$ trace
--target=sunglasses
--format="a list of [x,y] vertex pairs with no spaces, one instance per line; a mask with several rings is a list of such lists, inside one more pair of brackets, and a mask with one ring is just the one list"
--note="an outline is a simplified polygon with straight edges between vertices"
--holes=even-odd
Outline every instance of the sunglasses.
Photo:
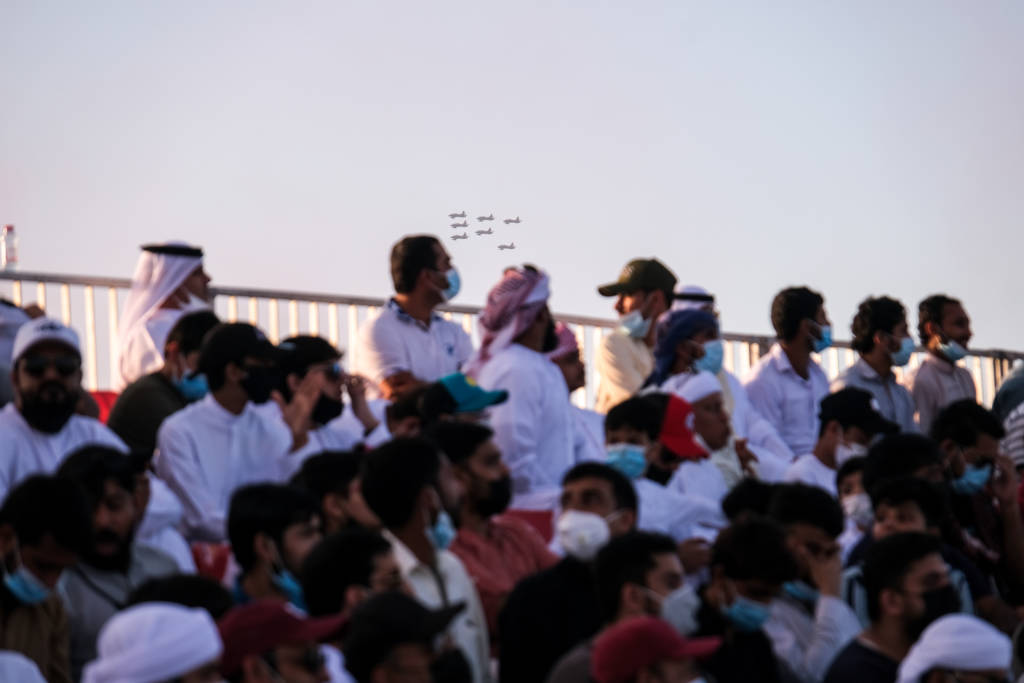
[[44,356],[29,356],[24,359],[22,367],[29,375],[37,379],[42,377],[50,367],[54,367],[62,377],[69,377],[81,369],[81,362],[78,357],[69,355],[63,355],[54,357]]

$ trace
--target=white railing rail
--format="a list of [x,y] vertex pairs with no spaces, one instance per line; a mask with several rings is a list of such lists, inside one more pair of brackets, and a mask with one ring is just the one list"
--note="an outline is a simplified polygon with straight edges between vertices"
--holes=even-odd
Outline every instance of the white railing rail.
[[[117,361],[117,326],[121,305],[130,287],[129,279],[28,272],[0,271],[0,295],[19,305],[35,303],[78,331],[83,340],[84,384],[89,390],[106,389],[113,385],[112,371]],[[384,299],[280,290],[215,286],[215,310],[222,319],[257,324],[273,342],[298,334],[318,334],[345,351],[346,363],[352,363],[357,352],[356,337],[359,326],[384,303]],[[971,372],[983,403],[990,405],[998,386],[1015,362],[1024,359],[1024,353],[1000,350],[973,350],[962,364]],[[592,359],[602,337],[615,327],[614,320],[556,314],[556,318],[568,324],[576,332],[587,366],[587,388],[574,397],[580,405],[593,405],[594,393],[599,379]],[[741,376],[769,349],[774,340],[767,336],[725,333],[725,366]],[[831,378],[856,361],[856,356],[847,343],[841,342],[821,355],[820,361]],[[446,316],[459,322],[479,345],[479,336],[476,321],[477,308],[468,306],[448,306],[441,309]],[[919,351],[905,370],[914,369],[924,357]]]

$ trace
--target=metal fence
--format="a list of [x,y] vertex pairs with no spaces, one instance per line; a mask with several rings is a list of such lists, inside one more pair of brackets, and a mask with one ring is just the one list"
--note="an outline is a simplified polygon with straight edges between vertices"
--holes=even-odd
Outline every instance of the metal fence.
[[[113,371],[117,362],[117,329],[119,312],[131,283],[129,279],[26,272],[0,271],[0,295],[19,305],[35,303],[78,331],[83,341],[84,383],[89,390],[107,389],[113,385]],[[228,287],[214,287],[215,310],[222,319],[258,324],[273,342],[297,334],[313,334],[325,337],[345,352],[345,361],[351,365],[357,352],[356,337],[360,325],[386,302],[381,299],[291,291]],[[614,328],[615,321],[581,316],[556,314],[556,318],[568,324],[576,332],[587,368],[587,386],[573,397],[579,406],[592,406],[599,378],[592,360],[602,337]],[[983,403],[990,405],[997,387],[1016,361],[1024,359],[1024,353],[998,350],[972,350],[972,354],[961,362],[972,374]],[[725,333],[725,366],[741,377],[773,343],[772,337]],[[819,360],[828,375],[833,378],[857,359],[847,343],[840,342],[822,354]],[[477,308],[465,306],[448,306],[441,309],[446,316],[459,322],[478,346]],[[917,352],[903,372],[910,371],[920,363],[925,354]]]

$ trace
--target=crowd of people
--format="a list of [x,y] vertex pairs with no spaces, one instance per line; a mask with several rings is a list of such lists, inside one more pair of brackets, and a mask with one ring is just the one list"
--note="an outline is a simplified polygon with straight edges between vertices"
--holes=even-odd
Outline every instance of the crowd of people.
[[498,276],[478,317],[481,345],[438,310],[459,292],[459,274],[437,237],[414,234],[395,243],[389,259],[394,291],[385,307],[362,325],[352,364],[325,338],[299,335],[274,344],[256,327],[215,316],[201,249],[180,243],[145,245],[120,319],[117,400],[103,424],[83,384],[78,334],[40,309],[0,305],[0,522],[0,681],[83,683],[427,683],[938,683],[1024,680],[1024,487],[1024,372],[1007,377],[991,410],[978,403],[973,377],[957,363],[969,352],[970,320],[961,301],[932,295],[918,305],[918,339],[927,355],[914,373],[896,376],[918,350],[903,303],[886,296],[865,298],[849,324],[857,361],[831,382],[815,357],[833,343],[824,296],[804,286],[778,291],[769,309],[777,341],[742,380],[724,367],[725,352],[714,295],[701,287],[681,285],[658,259],[632,259],[616,280],[596,290],[613,301],[619,324],[596,349],[596,410],[581,410],[570,399],[587,377],[575,333],[550,312],[551,277],[532,264],[508,268]]

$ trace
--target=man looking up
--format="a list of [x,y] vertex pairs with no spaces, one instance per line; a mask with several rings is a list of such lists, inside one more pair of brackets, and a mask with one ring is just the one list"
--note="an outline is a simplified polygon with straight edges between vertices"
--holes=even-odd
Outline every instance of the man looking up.
[[99,444],[126,451],[126,447],[116,435],[95,419],[73,414],[81,391],[81,359],[77,333],[59,322],[48,318],[36,318],[22,325],[14,340],[11,379],[15,392],[15,400],[0,411],[0,499],[21,480],[34,473],[52,473],[69,454],[86,445]]
[[929,433],[933,420],[942,408],[958,400],[967,399],[975,401],[977,397],[976,388],[971,374],[964,368],[955,365],[968,354],[967,347],[972,335],[969,318],[961,302],[944,295],[933,295],[923,300],[919,306],[919,321],[918,330],[922,345],[926,347],[928,354],[911,378],[910,387],[918,411],[920,428],[925,433]]
[[164,350],[164,363],[160,369],[141,377],[127,386],[114,403],[107,421],[107,426],[126,442],[133,452],[152,454],[155,448],[158,428],[167,417],[206,395],[208,387],[205,375],[196,374],[201,345],[204,337],[220,321],[212,311],[198,311],[181,316],[168,335]]
[[547,275],[529,266],[506,271],[501,281],[489,292],[486,305],[480,315],[480,324],[485,333],[479,354],[472,364],[480,385],[486,389],[507,390],[510,400],[492,408],[490,415],[496,442],[511,471],[514,508],[537,509],[553,509],[558,493],[558,483],[562,474],[573,465],[573,423],[567,386],[561,371],[544,355],[557,347],[555,324],[547,305],[550,289]]
[[896,381],[892,368],[906,366],[916,349],[908,330],[905,309],[899,301],[887,297],[867,298],[861,303],[851,325],[851,331],[853,335],[852,347],[860,356],[858,361],[839,375],[832,386],[833,391],[847,387],[853,387],[869,392],[877,402],[881,416],[898,425],[901,431],[910,432],[917,431],[914,400],[907,389]]
[[117,378],[114,389],[118,391],[142,376],[159,370],[164,362],[163,354],[168,333],[182,315],[187,312],[210,309],[212,300],[209,286],[210,278],[203,268],[203,253],[200,248],[177,242],[144,245],[132,281],[132,288],[127,298],[119,324]]
[[817,408],[828,392],[828,380],[823,370],[811,357],[811,353],[819,353],[830,347],[832,342],[831,328],[821,295],[805,287],[784,289],[772,302],[771,319],[778,340],[769,353],[759,360],[745,378],[745,387],[751,402],[756,410],[769,421],[794,454],[811,453],[818,431]]
[[653,349],[655,342],[655,321],[671,304],[677,277],[658,260],[652,259],[633,259],[625,266],[617,282],[601,286],[597,290],[602,297],[616,297],[615,310],[620,317],[619,326],[603,339],[597,353],[596,366],[601,378],[597,394],[596,411],[603,413],[636,393],[650,374],[654,364]]
[[414,235],[405,237],[392,247],[390,259],[391,273],[395,294],[375,319],[363,325],[360,330],[354,372],[368,378],[383,397],[390,400],[411,389],[458,371],[472,354],[472,345],[468,334],[456,323],[446,320],[434,310],[456,296],[460,288],[460,280],[449,255],[433,235]]

